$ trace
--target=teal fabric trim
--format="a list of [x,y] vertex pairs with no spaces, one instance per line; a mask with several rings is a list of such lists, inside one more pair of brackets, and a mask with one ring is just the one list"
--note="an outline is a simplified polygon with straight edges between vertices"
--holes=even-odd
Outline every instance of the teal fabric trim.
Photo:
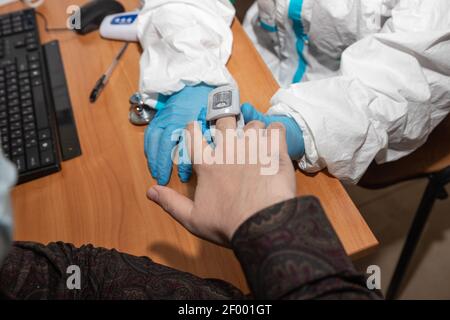
[[278,30],[277,26],[276,25],[274,26],[267,24],[264,22],[259,18],[258,19],[259,22],[261,27],[265,30],[269,32],[277,32]]
[[293,26],[295,34],[297,38],[296,47],[299,57],[299,64],[297,69],[294,75],[293,83],[297,83],[301,81],[305,73],[307,64],[305,59],[303,53],[305,42],[308,38],[304,31],[304,27],[301,18],[302,9],[303,5],[303,0],[291,0],[288,11],[288,16],[293,22]]

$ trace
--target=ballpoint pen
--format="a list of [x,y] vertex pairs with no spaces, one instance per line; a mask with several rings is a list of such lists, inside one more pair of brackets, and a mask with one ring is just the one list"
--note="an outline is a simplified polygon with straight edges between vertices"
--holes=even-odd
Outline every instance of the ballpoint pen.
[[124,44],[108,69],[98,80],[90,95],[90,102],[93,103],[95,102],[103,90],[108,81],[119,62],[126,50],[129,44],[128,42]]

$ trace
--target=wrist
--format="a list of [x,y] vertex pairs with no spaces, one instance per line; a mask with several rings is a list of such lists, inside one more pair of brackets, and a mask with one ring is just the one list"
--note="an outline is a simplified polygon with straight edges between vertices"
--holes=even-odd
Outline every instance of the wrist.
[[256,211],[242,219],[236,226],[232,231],[227,234],[228,239],[230,243],[233,243],[235,238],[244,230],[246,230],[246,233],[253,231],[257,232],[259,230],[256,228],[249,228],[250,224],[255,226],[255,222],[263,220],[265,215],[266,217],[268,212],[272,212],[275,208],[279,208],[283,206],[283,204],[293,202],[291,201],[296,201],[297,197],[295,194],[291,196],[283,197],[272,203]]
[[257,207],[256,206],[251,210],[244,212],[234,221],[230,221],[228,230],[225,230],[225,234],[227,238],[227,240],[231,243],[234,236],[240,228],[249,223],[255,217],[261,213],[266,211],[267,209],[281,204],[292,199],[296,198],[296,194],[289,192],[284,192],[281,196],[269,197],[261,206]]

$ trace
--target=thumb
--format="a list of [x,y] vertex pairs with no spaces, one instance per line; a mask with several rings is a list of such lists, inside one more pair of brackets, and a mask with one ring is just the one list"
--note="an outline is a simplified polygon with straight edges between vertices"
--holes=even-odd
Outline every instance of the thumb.
[[167,187],[157,185],[150,188],[147,192],[147,197],[159,205],[163,209],[167,212],[176,220],[180,223],[186,228],[189,229],[191,213],[194,205],[193,201],[186,197],[180,194],[174,190]]

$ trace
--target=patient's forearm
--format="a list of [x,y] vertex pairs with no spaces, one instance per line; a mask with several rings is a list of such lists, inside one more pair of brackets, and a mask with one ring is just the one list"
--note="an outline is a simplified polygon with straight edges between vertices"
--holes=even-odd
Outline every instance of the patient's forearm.
[[380,299],[378,294],[366,288],[364,277],[355,270],[325,215],[319,201],[313,197],[301,197],[277,204],[261,211],[241,225],[233,237],[232,246],[243,268],[252,293],[256,299]]

